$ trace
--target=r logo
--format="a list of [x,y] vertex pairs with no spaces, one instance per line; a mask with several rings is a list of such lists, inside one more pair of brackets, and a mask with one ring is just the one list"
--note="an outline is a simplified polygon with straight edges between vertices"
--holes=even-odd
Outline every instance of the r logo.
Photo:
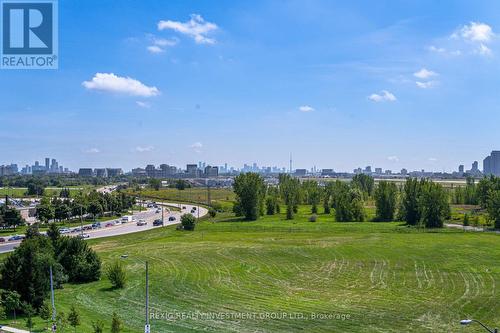
[[54,63],[57,59],[57,3],[53,0],[33,0],[29,1],[19,0],[1,0],[2,56],[2,68],[58,68]]

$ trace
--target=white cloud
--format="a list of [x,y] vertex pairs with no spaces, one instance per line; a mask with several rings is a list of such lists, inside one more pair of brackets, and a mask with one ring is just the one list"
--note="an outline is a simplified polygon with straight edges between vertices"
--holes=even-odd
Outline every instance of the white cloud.
[[421,79],[427,79],[434,76],[437,76],[438,74],[430,70],[425,69],[427,68],[423,68],[419,71],[414,73],[413,75],[418,78]]
[[92,80],[82,82],[82,85],[86,88],[92,90],[98,90],[108,92],[125,94],[135,96],[150,97],[158,95],[161,92],[154,86],[150,87],[137,80],[127,77],[121,77],[111,73],[96,73]]
[[140,153],[146,152],[150,152],[154,150],[154,147],[152,146],[138,146],[134,148],[134,151]]
[[199,149],[203,147],[202,143],[200,142],[197,142],[193,143],[191,146],[190,144],[190,148]]
[[165,50],[159,46],[155,45],[150,45],[152,46],[148,46],[147,49],[150,53],[155,53],[153,54],[161,53],[165,52]]
[[462,54],[463,53],[459,50],[448,50],[445,48],[441,47],[437,47],[433,45],[432,45],[428,47],[428,49],[429,51],[444,55],[454,56],[458,56]]
[[435,81],[426,81],[428,82],[415,81],[416,85],[420,88],[425,89],[434,87],[439,82]]
[[490,48],[484,44],[481,43],[475,51],[475,53],[479,54],[480,55],[487,56],[491,56],[492,54],[492,52]]
[[399,158],[396,156],[388,156],[387,159],[392,162],[399,162]]
[[299,107],[299,111],[304,112],[311,112],[316,110],[312,107],[308,105],[304,105]]
[[136,103],[139,107],[144,108],[150,108],[151,106],[151,104],[147,102],[140,101],[136,101]]
[[154,53],[156,54],[165,52],[166,48],[171,47],[172,47],[178,44],[178,39],[176,38],[167,39],[154,37],[155,36],[151,36],[150,40],[152,45],[148,46],[147,49],[150,53]]
[[437,47],[433,45],[432,45],[428,47],[429,50],[433,52],[440,53],[445,53],[446,51],[446,49],[441,47]]
[[439,159],[432,157],[431,157],[427,159],[429,160],[427,161],[431,162],[435,162]]
[[216,40],[207,36],[218,29],[217,25],[213,23],[207,22],[203,19],[201,15],[197,14],[191,14],[190,20],[186,22],[182,22],[167,20],[168,21],[161,20],[158,24],[158,30],[162,31],[163,30],[170,29],[176,31],[180,33],[188,36],[194,39],[196,43],[201,44],[214,44]]
[[200,142],[196,142],[192,144],[189,147],[195,151],[197,153],[201,153],[201,149],[203,148],[203,144]]
[[484,56],[491,56],[493,52],[488,46],[489,43],[493,41],[493,40],[496,35],[493,30],[488,24],[475,22],[470,22],[470,25],[465,25],[460,29],[454,32],[451,36],[452,39],[460,39],[469,43],[473,45],[474,49],[472,53]]
[[383,102],[388,101],[392,102],[397,100],[395,96],[391,92],[384,90],[379,94],[375,94],[377,93],[372,94],[367,98],[371,100],[371,101],[378,102]]
[[459,33],[455,33],[451,36],[455,38],[459,35],[466,40],[474,42],[482,42],[480,43],[489,42],[493,38],[495,34],[493,32],[492,27],[486,24],[474,22],[470,22],[470,24],[462,27]]
[[90,154],[95,154],[100,153],[100,150],[97,148],[91,148],[87,149],[83,152]]

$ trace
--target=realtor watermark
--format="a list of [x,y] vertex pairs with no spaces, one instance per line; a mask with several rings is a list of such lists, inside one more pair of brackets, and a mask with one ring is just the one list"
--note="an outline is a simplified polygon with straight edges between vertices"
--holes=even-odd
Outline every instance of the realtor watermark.
[[305,312],[204,312],[198,311],[186,312],[169,311],[165,312],[150,312],[150,320],[157,320],[176,321],[181,320],[338,320],[342,321],[351,320],[352,316],[347,313],[327,313]]
[[0,28],[0,36],[1,40],[0,47],[0,68],[5,69],[58,69],[58,5],[57,0],[0,0],[0,17],[1,21]]

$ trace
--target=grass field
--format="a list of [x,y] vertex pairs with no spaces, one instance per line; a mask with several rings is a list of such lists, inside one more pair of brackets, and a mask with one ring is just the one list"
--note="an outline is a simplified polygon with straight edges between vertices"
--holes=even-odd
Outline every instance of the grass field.
[[206,204],[208,203],[209,191],[210,193],[210,200],[212,203],[216,202],[228,210],[232,209],[232,203],[235,199],[235,195],[232,189],[224,189],[220,188],[207,190],[207,188],[195,187],[197,188],[187,188],[184,190],[180,190],[172,188],[164,188],[157,191],[153,189],[146,188],[139,191],[134,191],[133,189],[129,189],[129,193],[146,198],[161,200],[166,200],[174,202],[186,202]]
[[[25,194],[28,188],[8,188],[2,187],[4,188],[0,188],[0,197],[4,197],[6,195],[16,198],[34,197],[36,196],[26,196]],[[70,191],[70,196],[81,191],[87,192],[97,187],[87,185],[86,186],[68,187]],[[44,190],[44,196],[48,196],[52,197],[54,196],[58,196],[62,188],[49,187]]]
[[[152,319],[153,332],[431,332],[481,332],[477,327],[461,328],[457,321],[471,316],[498,326],[500,270],[498,259],[500,253],[499,236],[491,233],[466,233],[456,230],[425,232],[405,227],[398,223],[335,223],[331,217],[319,216],[318,222],[307,222],[308,212],[303,208],[295,221],[285,221],[283,216],[266,217],[256,222],[240,222],[231,217],[218,217],[216,223],[206,221],[199,224],[195,232],[182,232],[170,227],[138,234],[90,241],[105,263],[122,260],[127,268],[129,280],[125,290],[112,290],[106,278],[92,284],[68,285],[56,292],[58,310],[67,313],[72,303],[81,311],[83,324],[77,332],[91,332],[90,321],[102,319],[109,329],[110,316],[114,310],[124,319],[128,332],[140,332],[144,323],[144,264],[147,259],[150,263],[151,305],[153,313],[181,313],[195,311],[206,313],[255,313],[257,318],[243,319]],[[311,313],[349,316],[349,319],[311,319]],[[296,318],[273,319],[265,317],[283,312],[294,313]],[[121,254],[127,254],[129,258],[120,260]]]

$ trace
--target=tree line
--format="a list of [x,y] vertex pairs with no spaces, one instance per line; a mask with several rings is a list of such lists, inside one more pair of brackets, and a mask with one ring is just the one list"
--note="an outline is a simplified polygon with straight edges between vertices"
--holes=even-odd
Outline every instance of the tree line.
[[99,280],[101,275],[101,261],[96,252],[88,246],[87,242],[77,237],[62,236],[55,224],[51,223],[46,235],[40,234],[37,223],[27,228],[26,237],[22,242],[4,261],[0,269],[0,278],[1,298],[3,310],[16,312],[16,311],[40,313],[49,295],[50,287],[50,270],[52,267],[54,288],[61,288],[65,282],[80,283],[85,283]]
[[267,186],[261,176],[255,173],[246,173],[236,176],[234,184],[234,190],[236,194],[236,200],[233,210],[237,216],[242,216],[248,220],[255,220],[264,214],[271,215],[281,212],[281,205],[285,205],[286,219],[293,219],[298,210],[300,204],[311,205],[311,214],[318,214],[321,206],[323,214],[334,214],[336,221],[342,222],[366,220],[365,204],[366,200],[373,200],[376,208],[374,221],[405,221],[409,225],[420,225],[431,228],[443,226],[444,222],[450,215],[449,197],[447,191],[439,184],[427,179],[418,180],[410,177],[400,189],[394,182],[381,181],[376,185],[372,177],[364,174],[356,175],[351,182],[337,180],[327,182],[322,186],[313,180],[306,180],[302,182],[297,178],[287,174],[280,174],[277,186]]
[[39,205],[37,206],[36,215],[40,222],[45,223],[52,221],[62,221],[77,217],[81,217],[89,214],[94,218],[107,212],[113,215],[118,215],[134,206],[135,202],[135,198],[123,192],[102,193],[93,191],[87,194],[80,192],[71,200],[67,198],[50,198],[46,197],[42,198]]

